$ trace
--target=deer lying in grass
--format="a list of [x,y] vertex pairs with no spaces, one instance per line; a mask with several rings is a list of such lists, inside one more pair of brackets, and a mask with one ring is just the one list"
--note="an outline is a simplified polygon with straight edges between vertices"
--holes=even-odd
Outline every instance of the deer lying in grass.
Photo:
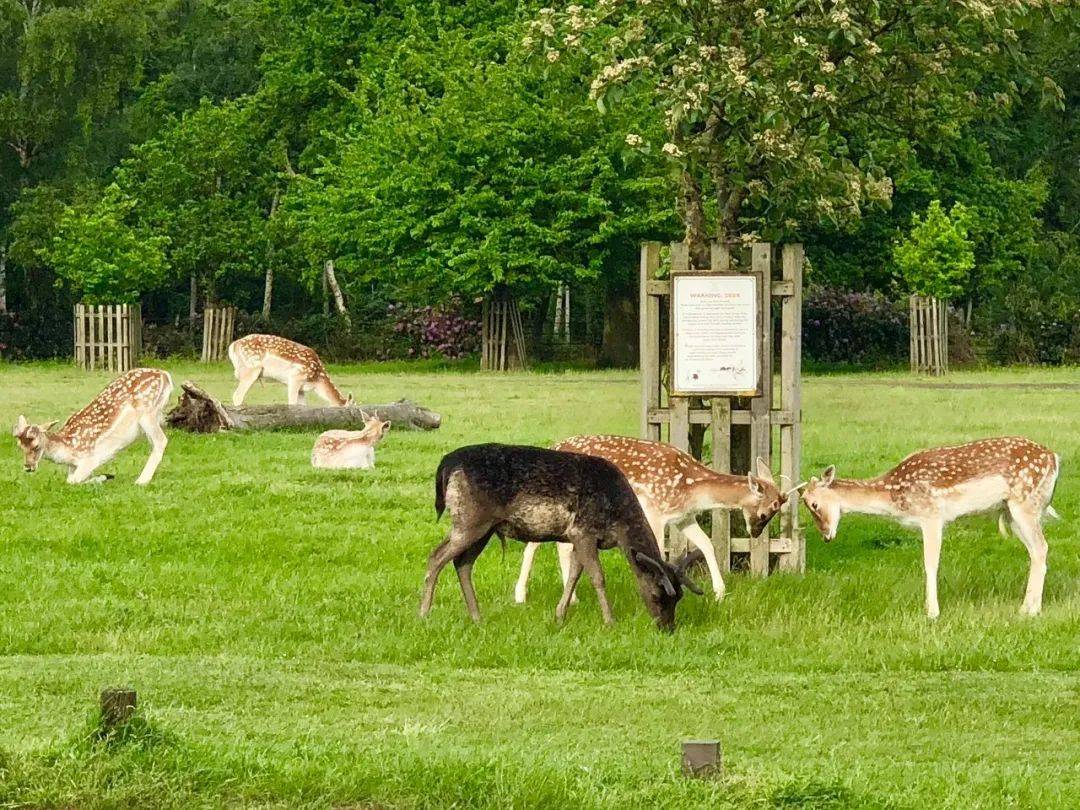
[[921,529],[926,580],[926,614],[933,619],[939,615],[937,576],[944,525],[961,516],[994,509],[1003,509],[998,526],[1006,537],[1008,523],[1027,549],[1030,559],[1029,577],[1021,612],[1032,616],[1040,612],[1046,568],[1047,546],[1041,526],[1043,515],[1058,516],[1050,505],[1060,468],[1060,458],[1049,449],[1022,437],[986,439],[956,446],[925,450],[910,455],[893,469],[871,480],[836,479],[834,466],[827,467],[821,478],[812,478],[801,495],[825,541],[833,540],[844,511],[888,516]]
[[[717,473],[684,452],[668,444],[621,436],[602,435],[573,437],[555,445],[555,450],[580,453],[603,458],[611,462],[624,474],[634,491],[661,550],[665,549],[665,527],[672,522],[702,554],[708,566],[716,600],[723,599],[725,587],[712,542],[695,520],[698,513],[715,508],[740,509],[751,533],[756,537],[787,501],[787,495],[778,490],[767,465],[759,458],[757,462],[757,475],[736,476]],[[526,547],[515,591],[515,600],[521,604],[526,601],[528,581],[539,544],[530,542]],[[558,545],[559,561],[565,583],[572,552],[568,546]]]
[[614,622],[597,550],[620,547],[629,563],[645,605],[661,629],[674,630],[675,612],[684,585],[695,593],[702,592],[685,576],[685,572],[664,562],[659,547],[629,484],[615,466],[601,458],[534,447],[487,444],[460,448],[443,457],[436,474],[436,514],[448,510],[453,521],[449,535],[429,556],[420,616],[425,617],[431,610],[436,582],[443,567],[453,559],[470,617],[478,621],[480,616],[471,579],[471,567],[493,534],[533,542],[561,541],[573,546],[569,575],[555,616],[562,621],[581,573],[586,570],[596,591],[605,623]]
[[24,454],[24,465],[27,472],[35,472],[42,457],[69,467],[68,484],[97,483],[106,480],[107,476],[91,476],[96,469],[109,461],[136,439],[141,430],[152,444],[152,451],[136,483],[142,486],[150,482],[163,456],[168,441],[160,425],[162,414],[172,392],[172,379],[166,371],[138,367],[119,376],[85,407],[70,417],[57,432],[49,433],[56,421],[40,425],[29,424],[21,414],[13,431]]
[[253,384],[263,376],[285,384],[287,388],[287,400],[289,405],[303,404],[305,392],[312,391],[333,406],[347,406],[353,403],[352,395],[345,397],[331,380],[318,354],[308,347],[282,337],[260,334],[251,334],[230,343],[228,354],[234,368],[234,375],[239,382],[233,396],[233,405],[239,407]]
[[389,431],[393,423],[363,414],[365,425],[360,431],[330,430],[321,434],[316,441],[312,451],[311,462],[313,467],[327,469],[372,469],[375,464],[375,446]]

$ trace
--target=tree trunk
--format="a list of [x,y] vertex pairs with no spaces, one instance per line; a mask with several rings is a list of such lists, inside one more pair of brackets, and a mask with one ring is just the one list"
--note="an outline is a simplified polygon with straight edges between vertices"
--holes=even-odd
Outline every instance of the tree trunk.
[[705,225],[705,216],[701,189],[697,180],[688,172],[683,172],[680,188],[680,210],[685,230],[685,239],[688,245],[690,261],[696,268],[709,268],[710,254]]
[[196,322],[197,312],[198,282],[196,273],[193,271],[190,277],[189,312],[189,322],[193,328]]
[[6,291],[6,270],[7,250],[6,246],[0,246],[0,314],[6,314],[7,310]]
[[333,296],[335,304],[336,310],[346,323],[351,325],[351,320],[345,306],[344,298],[336,277],[333,260],[327,260],[325,267],[325,277]]
[[192,382],[187,381],[182,384],[182,392],[177,406],[168,413],[167,421],[170,426],[192,432],[202,433],[232,430],[266,431],[284,429],[363,429],[365,415],[391,421],[393,429],[432,430],[440,428],[441,418],[439,414],[405,399],[386,404],[353,405],[346,407],[308,407],[301,405],[255,405],[235,407],[221,403]]
[[[274,276],[274,249],[273,240],[269,238],[268,253],[268,259],[264,283],[264,293],[262,311],[263,320],[268,320],[270,316],[272,303]],[[268,217],[268,223],[275,215],[280,201],[280,190],[275,188]]]
[[638,348],[639,326],[634,297],[624,292],[608,292],[605,298],[604,324],[602,342],[599,359],[602,366],[626,368],[636,367],[638,363]]
[[272,300],[274,279],[274,271],[272,262],[268,264],[265,275],[264,288],[264,295],[262,309],[262,316],[264,320],[268,320],[270,316]]

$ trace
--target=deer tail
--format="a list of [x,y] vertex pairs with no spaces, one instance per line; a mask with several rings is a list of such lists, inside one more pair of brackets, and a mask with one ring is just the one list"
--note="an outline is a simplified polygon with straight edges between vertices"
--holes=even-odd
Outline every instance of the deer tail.
[[1009,524],[1006,513],[1004,511],[999,514],[998,521],[998,530],[1002,537],[1008,539],[1010,535]]

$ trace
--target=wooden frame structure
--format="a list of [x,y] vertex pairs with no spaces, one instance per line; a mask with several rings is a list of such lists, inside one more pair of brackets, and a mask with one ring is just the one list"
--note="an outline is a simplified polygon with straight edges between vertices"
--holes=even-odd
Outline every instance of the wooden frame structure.
[[215,362],[225,359],[229,345],[232,343],[235,330],[235,322],[238,308],[230,306],[208,306],[204,309],[203,318],[203,333],[201,362]]
[[910,348],[910,367],[913,374],[927,374],[939,376],[949,371],[948,343],[948,302],[932,297],[912,295],[909,300]]
[[[778,454],[782,486],[790,487],[799,481],[801,461],[801,366],[803,245],[785,244],[777,251],[771,243],[755,243],[746,248],[737,243],[712,243],[709,270],[697,270],[691,265],[687,244],[678,241],[670,245],[670,266],[661,271],[661,244],[655,241],[642,244],[640,266],[640,321],[639,344],[641,379],[640,437],[660,441],[666,425],[668,443],[690,452],[693,427],[710,432],[712,451],[711,467],[720,473],[751,469],[751,461],[758,456],[771,465]],[[671,276],[695,272],[718,274],[750,272],[759,274],[765,283],[760,284],[759,326],[761,395],[752,397],[695,397],[671,395],[667,352],[662,352],[662,313],[670,318]],[[732,537],[729,512],[715,509],[712,516],[712,537],[722,571],[731,570],[734,555],[749,555],[749,571],[756,576],[766,576],[774,565],[785,572],[805,570],[805,538],[799,525],[798,498],[792,498],[778,517],[779,533],[772,538],[768,529],[757,538]],[[774,378],[775,299],[779,300],[779,387]],[[675,529],[668,548],[674,557],[685,549],[685,539]],[[749,426],[749,445],[740,442],[732,430]],[[774,427],[779,429],[779,453],[774,453]]]
[[505,287],[497,289],[483,300],[482,317],[481,370],[507,371],[513,368],[524,369],[528,368],[523,325],[519,309],[516,300]]
[[78,367],[90,370],[107,370],[111,372],[124,372],[136,366],[141,355],[142,337],[141,304],[116,304],[94,305],[79,303],[74,305],[74,344],[75,362]]

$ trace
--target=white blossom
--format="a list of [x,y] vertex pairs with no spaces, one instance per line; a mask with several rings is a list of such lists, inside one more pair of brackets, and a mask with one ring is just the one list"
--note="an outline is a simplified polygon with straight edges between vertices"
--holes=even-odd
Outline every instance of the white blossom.
[[635,148],[642,146],[645,140],[638,134],[631,133],[626,135],[625,141],[628,146]]
[[662,148],[663,153],[673,157],[682,157],[684,154],[682,150],[675,144],[671,142],[666,142]]

